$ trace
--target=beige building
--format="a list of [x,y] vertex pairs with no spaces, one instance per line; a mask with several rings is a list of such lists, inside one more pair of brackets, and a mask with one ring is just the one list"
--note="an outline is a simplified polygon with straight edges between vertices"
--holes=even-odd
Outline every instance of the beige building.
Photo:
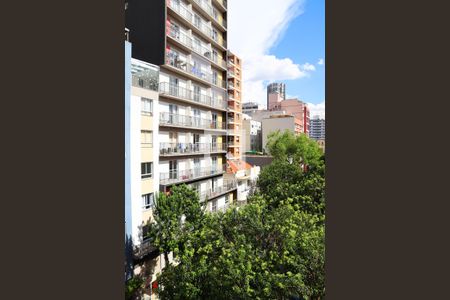
[[291,115],[273,115],[268,118],[262,119],[262,146],[265,151],[267,151],[266,145],[268,140],[268,136],[273,132],[277,131],[284,132],[285,130],[289,130],[295,134],[299,134],[302,132],[301,129],[302,128],[300,120]]

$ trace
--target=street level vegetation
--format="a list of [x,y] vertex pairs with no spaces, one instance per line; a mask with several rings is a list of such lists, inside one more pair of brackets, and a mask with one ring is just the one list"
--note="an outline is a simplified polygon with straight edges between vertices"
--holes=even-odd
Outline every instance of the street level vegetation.
[[267,144],[267,151],[275,158],[271,164],[262,169],[256,185],[244,206],[232,206],[224,212],[208,213],[203,210],[196,192],[184,185],[173,188],[171,195],[159,195],[154,212],[154,222],[150,225],[149,238],[166,258],[172,252],[174,259],[157,277],[158,286],[156,291],[160,299],[323,299],[325,295],[325,192],[325,157],[317,144],[305,135],[295,135],[287,131],[273,133]]

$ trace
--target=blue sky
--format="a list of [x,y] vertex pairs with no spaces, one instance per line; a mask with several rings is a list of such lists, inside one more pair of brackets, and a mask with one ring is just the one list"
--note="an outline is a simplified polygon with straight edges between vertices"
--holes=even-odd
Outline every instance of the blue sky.
[[[279,57],[289,57],[295,62],[304,62],[317,63],[320,58],[325,59],[325,0],[310,0],[305,2],[303,10],[304,12],[298,16],[292,21],[284,34],[278,43],[268,51],[276,56]],[[286,93],[291,96],[296,96],[305,101],[315,104],[322,103],[325,99],[325,65],[319,65],[315,64],[316,70],[310,73],[309,77],[292,80],[283,80],[286,84]]]
[[256,102],[266,105],[266,87],[269,82],[285,82],[287,95],[298,98],[308,103],[312,116],[317,114],[324,117],[325,111],[325,64],[317,62],[321,59],[325,60],[325,9],[324,0],[250,0],[228,0],[228,38],[230,50],[243,59],[243,102]]

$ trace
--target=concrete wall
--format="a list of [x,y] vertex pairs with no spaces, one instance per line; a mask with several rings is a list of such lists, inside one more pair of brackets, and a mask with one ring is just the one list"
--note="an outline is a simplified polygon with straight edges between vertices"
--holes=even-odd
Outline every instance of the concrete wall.
[[266,149],[266,145],[268,138],[267,138],[269,134],[278,130],[282,132],[286,130],[291,130],[294,134],[295,130],[295,126],[294,117],[290,116],[285,116],[287,117],[267,118],[263,119],[262,122],[262,145],[263,149]]

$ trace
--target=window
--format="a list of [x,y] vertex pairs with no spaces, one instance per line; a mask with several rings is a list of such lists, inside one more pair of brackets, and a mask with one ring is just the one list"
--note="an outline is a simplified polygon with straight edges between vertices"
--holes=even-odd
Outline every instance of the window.
[[217,200],[213,200],[212,203],[211,207],[211,211],[213,211],[213,212],[217,210]]
[[142,130],[141,133],[141,143],[143,147],[153,147],[152,142],[153,136],[153,132],[151,131]]
[[143,209],[146,210],[150,209],[150,208],[154,207],[154,195],[153,193],[149,193],[149,194],[142,195],[143,205]]
[[153,100],[145,98],[141,98],[141,113],[144,114],[148,115],[152,115],[153,109]]
[[141,178],[151,178],[152,176],[153,166],[153,162],[147,162],[145,163],[141,163]]

